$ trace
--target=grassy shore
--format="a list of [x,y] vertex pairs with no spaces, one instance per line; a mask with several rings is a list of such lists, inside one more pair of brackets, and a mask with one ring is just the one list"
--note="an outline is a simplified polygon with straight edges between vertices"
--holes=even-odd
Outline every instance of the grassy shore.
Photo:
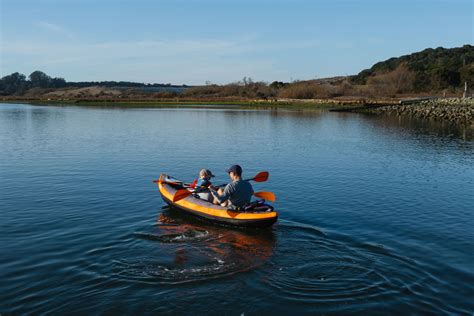
[[265,100],[214,100],[210,101],[196,100],[107,100],[42,100],[20,99],[3,99],[0,103],[25,103],[35,105],[68,105],[98,107],[136,108],[187,108],[191,107],[204,108],[231,108],[254,109],[274,109],[278,108],[295,109],[308,109],[327,110],[335,107],[335,104],[330,102],[324,102],[284,100],[271,101]]

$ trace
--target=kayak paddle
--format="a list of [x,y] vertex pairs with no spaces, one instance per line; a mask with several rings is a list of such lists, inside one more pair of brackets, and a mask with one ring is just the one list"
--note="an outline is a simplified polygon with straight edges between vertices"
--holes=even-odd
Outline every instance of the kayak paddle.
[[[173,197],[173,202],[176,202],[189,196],[193,193],[186,189],[182,189],[177,191]],[[254,178],[244,180],[244,181],[248,181],[263,182],[267,181],[269,176],[269,172],[265,171],[261,171],[263,172],[259,172]],[[275,199],[275,197],[273,193],[269,192],[269,193],[273,194],[273,198]],[[271,202],[273,200],[267,199]],[[271,197],[271,194],[267,196]]]
[[[276,196],[273,192],[265,191],[261,191],[259,192],[255,192],[253,195],[259,198],[273,202],[276,200]],[[193,194],[194,193],[186,189],[182,189],[177,191],[173,197],[173,202],[176,202],[189,196]]]
[[255,192],[254,195],[255,196],[263,199],[268,201],[275,202],[276,198],[275,194],[272,192],[268,192],[262,191],[260,192]]
[[263,182],[267,181],[269,176],[269,172],[265,171],[261,172],[259,172],[254,178],[246,180],[244,181],[250,181],[252,180],[256,182]]
[[[248,181],[263,182],[267,181],[269,177],[269,172],[265,171],[261,171],[263,172],[259,172],[257,175],[250,179],[246,179],[242,181]],[[215,187],[221,187],[226,185],[227,184],[222,184]]]

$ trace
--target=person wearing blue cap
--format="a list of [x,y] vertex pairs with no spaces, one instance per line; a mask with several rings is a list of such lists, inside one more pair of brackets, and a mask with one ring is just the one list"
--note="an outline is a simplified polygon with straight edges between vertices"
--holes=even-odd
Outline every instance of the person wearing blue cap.
[[220,204],[221,206],[228,207],[235,209],[239,209],[250,203],[251,198],[254,192],[253,188],[249,181],[242,180],[242,168],[238,165],[233,165],[226,170],[230,177],[232,182],[226,185],[224,189],[220,188],[217,192],[214,187],[210,186],[210,191],[214,198],[214,204]]

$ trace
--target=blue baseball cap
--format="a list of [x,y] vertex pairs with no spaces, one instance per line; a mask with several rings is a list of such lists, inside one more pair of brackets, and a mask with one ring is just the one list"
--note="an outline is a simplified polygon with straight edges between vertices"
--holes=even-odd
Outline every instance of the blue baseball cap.
[[226,170],[227,173],[233,172],[240,176],[242,173],[242,168],[238,165],[233,165],[231,166],[227,169]]

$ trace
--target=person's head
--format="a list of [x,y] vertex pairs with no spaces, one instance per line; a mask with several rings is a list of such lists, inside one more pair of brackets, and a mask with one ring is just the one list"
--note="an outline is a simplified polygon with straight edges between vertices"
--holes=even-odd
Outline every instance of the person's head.
[[229,175],[232,180],[240,179],[242,175],[242,168],[238,165],[233,165],[226,170],[226,171]]
[[208,169],[202,169],[199,174],[199,177],[205,179],[210,180],[212,176],[213,178],[214,176],[210,170]]

